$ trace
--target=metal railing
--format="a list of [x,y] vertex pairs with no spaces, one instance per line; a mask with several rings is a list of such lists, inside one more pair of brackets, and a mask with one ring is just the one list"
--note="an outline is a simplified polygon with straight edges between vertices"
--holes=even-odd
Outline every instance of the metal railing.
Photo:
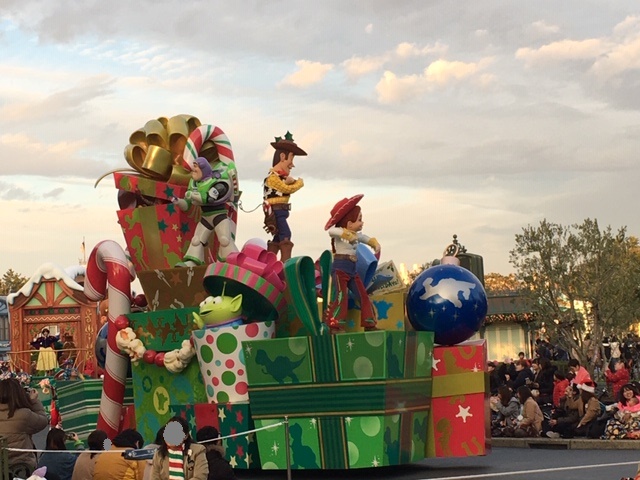
[[[69,349],[62,349],[54,351],[56,355],[61,354],[65,354],[67,358],[73,358],[73,366],[78,372],[83,373],[88,360],[92,360],[94,369],[93,378],[97,378],[97,367],[94,354],[92,348],[71,348]],[[7,352],[10,365],[13,371],[23,371],[33,375],[37,373],[32,371],[32,360],[27,361],[26,358],[30,359],[33,354],[37,359],[38,350],[23,350],[19,351],[11,351]]]

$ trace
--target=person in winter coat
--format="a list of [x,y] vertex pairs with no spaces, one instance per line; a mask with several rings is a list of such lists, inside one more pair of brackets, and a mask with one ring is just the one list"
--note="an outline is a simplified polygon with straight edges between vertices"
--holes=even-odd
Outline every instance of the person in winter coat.
[[589,373],[580,363],[577,359],[571,359],[568,363],[569,371],[575,375],[574,379],[571,382],[572,384],[579,385],[592,380]]
[[[101,454],[96,463],[93,476],[93,480],[143,480],[146,464],[146,460],[132,460],[126,459],[120,454],[108,453],[106,454]],[[111,451],[120,451],[123,453],[127,450],[142,448],[144,440],[141,434],[133,429],[126,429],[121,432],[113,439]]]
[[[36,390],[30,389],[28,394],[17,379],[13,378],[0,380],[0,435],[7,440],[7,447],[19,449],[34,449],[32,436],[47,427],[48,419]],[[18,465],[25,465],[30,473],[36,468],[36,455],[31,452],[8,451],[8,460],[10,469]]]
[[638,438],[640,431],[640,404],[639,399],[640,393],[637,387],[631,383],[623,386],[620,390],[618,403],[613,408],[615,411],[612,418],[609,419],[605,427],[602,438],[611,439]]
[[236,478],[233,469],[225,457],[225,449],[219,437],[219,432],[214,426],[205,426],[197,431],[196,436],[197,441],[206,446],[206,453],[209,469],[208,480],[235,480]]
[[209,471],[205,447],[193,442],[190,435],[190,426],[183,417],[172,417],[165,426],[162,443],[154,455],[152,469],[151,480],[172,480],[176,479],[193,480],[207,480]]
[[561,398],[565,397],[565,392],[570,383],[568,379],[560,372],[556,370],[554,374],[553,404],[554,408],[559,408],[561,403]]
[[556,438],[565,437],[570,438],[573,434],[574,430],[584,413],[584,406],[580,397],[580,390],[575,384],[569,384],[566,388],[564,394],[560,400],[560,406],[553,411],[551,420],[549,422],[551,430],[547,431],[546,435],[551,438]]
[[537,390],[537,394],[533,396],[539,404],[551,403],[552,401],[554,385],[554,376],[555,368],[547,358],[542,357],[532,364],[532,366],[535,370],[534,378],[533,379],[529,386],[532,390]]
[[613,399],[617,399],[621,388],[630,382],[630,375],[629,371],[622,360],[617,360],[613,365],[613,372],[610,368],[605,370],[606,383],[612,388]]
[[75,465],[78,458],[78,452],[75,453],[67,452],[66,443],[67,440],[73,440],[75,449],[84,450],[84,446],[75,433],[66,433],[62,429],[54,428],[49,431],[46,441],[46,450],[40,457],[38,461],[38,467],[47,466],[47,478],[63,480],[71,480]]
[[84,452],[80,454],[75,464],[71,480],[83,480],[92,479],[96,463],[99,454],[94,451],[105,450],[104,443],[108,437],[105,431],[97,429],[89,434],[87,441],[89,449],[93,452]]
[[500,437],[501,436],[512,436],[516,426],[520,412],[520,405],[517,398],[513,394],[510,388],[505,385],[498,387],[498,396],[492,398],[491,408],[498,413],[497,417],[493,423],[492,430],[492,436]]
[[522,406],[522,417],[516,427],[514,434],[515,437],[535,437],[539,436],[542,429],[543,414],[539,406],[532,396],[531,391],[528,386],[522,386],[518,388],[517,393],[518,398]]
[[511,375],[508,375],[507,384],[513,391],[517,391],[518,388],[527,384],[527,380],[532,381],[533,379],[533,371],[529,368],[529,364],[526,359],[521,359],[515,362],[515,378],[512,378]]

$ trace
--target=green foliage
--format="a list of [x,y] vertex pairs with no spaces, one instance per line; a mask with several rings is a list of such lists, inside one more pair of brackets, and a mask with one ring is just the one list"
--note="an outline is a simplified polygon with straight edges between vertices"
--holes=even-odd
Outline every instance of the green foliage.
[[26,284],[28,280],[28,278],[9,269],[5,273],[0,280],[0,295],[6,295],[17,292],[20,288]]
[[[588,352],[589,344],[600,345],[603,337],[612,333],[622,333],[635,323],[640,313],[640,298],[638,288],[640,284],[640,258],[637,238],[626,236],[626,227],[621,228],[614,234],[610,226],[601,231],[596,220],[587,219],[581,224],[575,224],[568,227],[549,222],[545,219],[536,227],[529,226],[523,229],[523,233],[516,235],[516,246],[510,253],[510,261],[516,269],[516,278],[524,284],[523,291],[537,315],[538,322],[543,323],[546,331],[552,342],[557,342],[577,355],[582,364],[588,365],[592,371],[599,354],[590,356]],[[590,341],[584,338],[588,334],[592,337]]]

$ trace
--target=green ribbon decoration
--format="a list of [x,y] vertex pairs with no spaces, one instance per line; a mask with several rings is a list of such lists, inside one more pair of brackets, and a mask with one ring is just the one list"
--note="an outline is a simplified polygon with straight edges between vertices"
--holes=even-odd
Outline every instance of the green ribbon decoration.
[[315,283],[315,266],[313,260],[307,256],[293,257],[286,261],[284,265],[284,271],[286,283],[291,294],[293,310],[311,335],[322,335],[327,331],[326,327],[319,317],[317,303],[317,299]]

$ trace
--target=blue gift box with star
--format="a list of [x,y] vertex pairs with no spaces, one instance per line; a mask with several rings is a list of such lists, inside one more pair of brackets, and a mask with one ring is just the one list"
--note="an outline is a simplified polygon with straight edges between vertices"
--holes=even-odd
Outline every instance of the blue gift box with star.
[[[286,417],[289,421],[289,446],[294,468],[344,469],[408,463],[425,457],[427,420],[431,397],[431,355],[433,344],[433,332],[409,332],[376,331],[331,335],[297,337],[243,342],[247,371],[252,416],[258,428],[279,424]],[[284,424],[257,433],[262,468],[286,468],[286,440]]]

